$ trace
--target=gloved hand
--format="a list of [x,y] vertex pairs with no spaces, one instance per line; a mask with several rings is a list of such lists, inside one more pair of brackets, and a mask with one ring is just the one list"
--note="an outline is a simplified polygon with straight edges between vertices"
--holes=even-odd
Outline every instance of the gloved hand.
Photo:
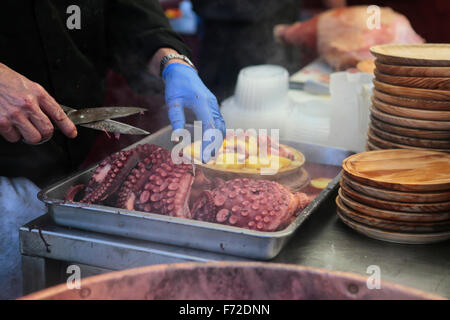
[[[218,129],[222,134],[222,140],[225,135],[225,123],[219,110],[217,99],[202,82],[197,73],[192,67],[179,63],[171,63],[162,71],[162,77],[165,82],[165,98],[168,109],[168,115],[173,128],[175,130],[184,128],[185,122],[184,108],[188,108],[192,110],[198,120],[202,121],[202,126],[203,132],[209,129]],[[204,151],[209,143],[202,143]],[[210,160],[207,158],[203,157],[203,163]]]

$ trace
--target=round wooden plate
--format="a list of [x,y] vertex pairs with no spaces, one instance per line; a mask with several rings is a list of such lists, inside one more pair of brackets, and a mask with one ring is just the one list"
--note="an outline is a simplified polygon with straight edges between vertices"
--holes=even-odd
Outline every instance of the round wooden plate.
[[449,121],[450,121],[450,111],[436,110],[438,111],[430,110],[417,109],[411,108],[398,106],[386,103],[378,99],[373,96],[372,101],[373,105],[378,109],[386,113],[398,116],[410,118],[421,120]]
[[423,150],[427,150],[439,152],[443,152],[450,153],[450,149],[440,149],[425,147],[417,147],[404,144],[397,143],[389,141],[377,136],[377,135],[373,133],[373,132],[369,127],[368,136],[368,140],[377,146],[383,149],[402,149]]
[[436,90],[415,88],[403,86],[394,85],[379,81],[374,79],[373,82],[376,89],[383,92],[394,95],[417,99],[429,99],[441,101],[450,101],[450,91],[444,90]]
[[450,44],[433,44],[427,43],[425,44],[387,44],[374,46],[370,48],[370,52],[376,57],[379,62],[388,64],[416,66],[433,66],[450,67]]
[[[381,147],[383,146],[378,146],[377,144],[372,142],[371,140],[370,142],[369,136],[366,142],[368,146],[369,145],[371,149],[370,151],[384,150],[388,148]],[[397,149],[399,148],[395,148],[393,149]]]
[[[423,203],[428,203],[449,201],[450,197],[450,191],[438,192],[404,192],[388,190],[373,187],[365,185],[353,180],[347,176],[344,171],[341,177],[341,184],[347,185],[351,188],[368,196],[381,199],[390,201]],[[449,213],[447,219],[450,219],[450,213]]]
[[399,96],[388,94],[379,90],[373,89],[373,96],[379,100],[394,105],[410,108],[430,110],[438,111],[442,110],[443,111],[450,111],[450,101],[442,101],[426,99],[415,99]]
[[372,105],[370,109],[372,115],[377,118],[383,121],[388,123],[410,128],[426,129],[431,130],[450,131],[450,121],[441,121],[425,120],[421,120],[404,117],[397,116],[386,113],[378,109]]
[[425,77],[450,77],[450,67],[435,67],[415,66],[411,66],[393,65],[382,63],[377,60],[374,61],[376,69],[383,73],[388,75],[399,76]]
[[368,237],[379,240],[384,241],[396,243],[407,244],[428,244],[435,243],[443,241],[450,239],[450,232],[431,233],[419,234],[404,233],[384,231],[366,226],[344,216],[337,209],[337,214],[341,221],[349,227],[362,234]]
[[339,195],[336,199],[337,208],[341,214],[354,221],[370,227],[391,231],[398,232],[425,233],[431,233],[436,232],[449,231],[450,227],[450,221],[436,222],[427,222],[418,223],[412,222],[396,221],[381,219],[370,216],[364,215],[348,208],[341,200]]
[[431,130],[410,128],[387,123],[376,118],[372,114],[371,119],[371,123],[381,130],[392,133],[404,136],[413,137],[417,137],[426,139],[437,140],[446,140],[446,141],[450,140],[450,131],[445,131]]
[[343,162],[343,169],[348,176],[352,179],[367,185],[390,190],[422,192],[423,191],[446,191],[450,190],[450,154],[423,150],[393,149],[395,150],[381,150],[359,153],[346,158]]
[[341,186],[341,189],[344,196],[358,202],[372,207],[381,209],[385,210],[405,212],[412,213],[422,213],[450,212],[450,201],[443,202],[427,203],[413,203],[384,200],[368,196],[367,196],[352,189],[344,182]]
[[374,73],[376,79],[382,82],[394,85],[409,87],[418,88],[429,89],[446,90],[450,90],[450,77],[423,77],[401,76],[391,75],[385,74],[376,69],[375,68]]
[[399,221],[408,222],[418,222],[416,223],[425,222],[427,223],[432,222],[436,222],[445,221],[450,222],[450,212],[432,213],[415,213],[395,211],[381,209],[362,204],[347,197],[343,193],[341,189],[339,189],[338,192],[340,200],[348,207],[357,212],[363,215],[367,215],[387,220]]
[[433,222],[446,221],[450,221],[450,212],[440,213],[408,213],[395,211],[385,210],[368,206],[360,203],[349,198],[344,195],[340,189],[338,191],[340,200],[348,207],[357,212],[364,215],[368,215],[374,217],[387,220],[409,222],[418,222],[416,223],[424,222],[428,223]]
[[374,145],[368,141],[366,143],[366,150],[369,151],[382,150],[382,149]]
[[411,146],[425,148],[443,149],[443,152],[447,152],[450,151],[450,140],[441,140],[421,139],[409,137],[393,134],[377,128],[375,124],[371,123],[369,124],[370,129],[376,136],[381,138],[385,140],[400,144],[405,144]]
[[413,223],[417,225],[421,225],[430,226],[430,224],[438,223],[449,224],[450,228],[450,221],[448,218],[450,214],[449,212],[441,214],[434,213],[430,214],[416,213],[409,213],[392,211],[379,209],[370,207],[359,203],[353,200],[342,195],[339,189],[339,194],[336,198],[336,203],[337,201],[342,208],[348,209],[360,215],[385,220],[383,221],[388,221],[404,223]]

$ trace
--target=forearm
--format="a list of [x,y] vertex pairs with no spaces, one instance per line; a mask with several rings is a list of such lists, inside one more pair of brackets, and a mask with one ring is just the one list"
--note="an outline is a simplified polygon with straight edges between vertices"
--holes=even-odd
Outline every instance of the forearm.
[[190,57],[190,51],[182,39],[171,27],[158,0],[106,0],[108,21],[107,26],[107,33],[111,56],[112,67],[124,75],[127,79],[131,80],[138,76],[138,73],[144,70],[148,70],[152,74],[159,75],[159,62],[165,50],[171,48],[179,53]]
[[[158,76],[160,76],[160,63],[163,57],[169,54],[178,54],[180,53],[171,48],[162,48],[158,49],[150,60],[147,66],[147,71],[153,75]],[[171,59],[166,65],[166,66],[173,63],[181,63],[189,66],[189,64],[184,61],[180,59]]]

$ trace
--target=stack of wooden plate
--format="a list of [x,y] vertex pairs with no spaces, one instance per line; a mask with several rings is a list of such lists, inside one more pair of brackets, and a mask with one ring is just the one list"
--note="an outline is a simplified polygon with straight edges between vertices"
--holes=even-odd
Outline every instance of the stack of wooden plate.
[[343,161],[343,170],[338,197],[336,199],[338,215],[343,222],[352,228],[370,237],[387,241],[403,243],[429,243],[450,239],[450,154],[421,150],[394,149],[396,150],[383,150],[360,153],[349,157]]
[[372,97],[371,121],[368,133],[367,150],[403,148],[410,149],[424,149],[450,153],[450,44],[424,44],[420,45],[384,45],[372,47],[371,52],[376,57],[374,75],[374,93]]

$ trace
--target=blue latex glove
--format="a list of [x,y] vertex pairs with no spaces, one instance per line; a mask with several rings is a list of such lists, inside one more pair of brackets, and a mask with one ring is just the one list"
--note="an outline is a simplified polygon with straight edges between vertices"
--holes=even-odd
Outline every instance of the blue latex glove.
[[[192,67],[179,63],[171,63],[162,71],[162,77],[165,83],[165,98],[168,109],[168,115],[173,128],[175,130],[184,128],[185,122],[184,108],[188,108],[192,110],[198,120],[202,121],[202,126],[203,132],[212,128],[220,130],[223,138],[225,135],[225,123],[219,110],[217,99],[203,83],[197,73]],[[208,158],[203,157],[203,161],[208,162]],[[203,143],[203,151],[207,144]]]

